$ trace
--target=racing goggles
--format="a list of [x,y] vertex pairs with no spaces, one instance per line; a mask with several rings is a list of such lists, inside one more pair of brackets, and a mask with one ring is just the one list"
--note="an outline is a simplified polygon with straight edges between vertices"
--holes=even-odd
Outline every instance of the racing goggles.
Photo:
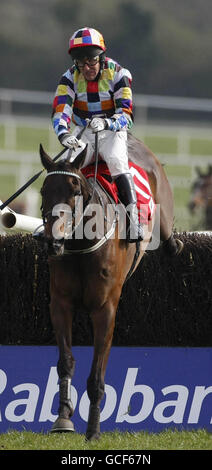
[[84,68],[85,65],[92,67],[96,66],[99,62],[101,57],[97,56],[92,58],[87,58],[87,57],[81,60],[82,59],[78,59],[74,60],[75,65],[79,68]]

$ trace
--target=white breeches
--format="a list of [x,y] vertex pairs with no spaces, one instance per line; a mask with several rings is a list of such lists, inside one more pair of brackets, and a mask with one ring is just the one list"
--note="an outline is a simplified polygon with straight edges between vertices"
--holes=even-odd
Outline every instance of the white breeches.
[[[127,142],[127,131],[125,130],[116,132],[108,130],[103,131],[99,132],[98,137],[99,156],[106,162],[112,177],[116,177],[121,174],[125,173],[129,173],[128,159]],[[95,135],[90,128],[86,128],[80,140],[85,144],[88,144],[87,153],[83,167],[87,166],[89,164],[94,162],[95,140]],[[82,148],[79,148],[75,151],[71,151],[71,156],[70,161],[74,161],[76,157],[82,150]],[[72,134],[76,136],[82,128],[77,125]]]

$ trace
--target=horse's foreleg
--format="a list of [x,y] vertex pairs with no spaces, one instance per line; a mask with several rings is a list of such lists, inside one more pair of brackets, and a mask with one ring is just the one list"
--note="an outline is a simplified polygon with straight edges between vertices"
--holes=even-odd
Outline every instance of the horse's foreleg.
[[52,432],[57,432],[74,431],[74,427],[70,419],[74,412],[71,397],[71,380],[74,374],[75,362],[71,351],[72,329],[72,316],[69,303],[60,300],[59,302],[54,298],[51,305],[51,316],[59,350],[59,359],[57,364],[57,368],[59,379],[59,416],[54,424],[52,428]]
[[[72,416],[74,412],[73,405],[71,399],[71,382],[74,372],[75,365],[75,361],[71,352],[69,342],[65,342],[61,347],[59,342],[59,347],[60,354],[58,362],[57,368],[59,379],[59,417],[61,421],[61,419],[68,420]],[[73,426],[70,421],[68,427],[72,426],[70,430],[74,430]]]
[[107,362],[111,346],[113,335],[116,311],[117,306],[113,307],[112,302],[107,302],[100,310],[92,313],[92,317],[94,333],[94,354],[91,371],[87,383],[87,391],[90,402],[88,424],[86,434],[87,440],[98,439],[100,435],[100,403],[104,394],[104,379]]

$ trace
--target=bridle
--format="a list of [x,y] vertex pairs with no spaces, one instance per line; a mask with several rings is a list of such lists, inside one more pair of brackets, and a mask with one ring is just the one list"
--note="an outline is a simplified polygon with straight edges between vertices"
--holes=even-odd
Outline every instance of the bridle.
[[[118,221],[117,212],[115,208],[115,204],[113,202],[114,210],[114,218],[111,227],[105,235],[94,245],[88,248],[80,249],[65,249],[65,246],[63,252],[62,256],[63,255],[84,254],[88,254],[96,251],[101,247],[111,238],[115,231],[117,222]],[[50,176],[53,175],[60,175],[76,177],[82,184],[82,180],[81,176],[76,173],[70,171],[62,170],[56,170],[48,173],[47,174],[45,179]],[[44,214],[43,219],[49,213],[53,211],[48,211],[48,213]],[[86,207],[85,210],[81,219],[85,216]],[[94,192],[93,190],[92,195],[92,197],[88,199],[92,199]],[[95,178],[95,185],[97,183]],[[63,244],[65,240],[63,237]],[[85,206],[88,207],[89,203]],[[55,255],[50,255],[53,256]]]
[[51,175],[55,175],[56,173],[56,175],[60,174],[62,175],[66,175],[78,178],[81,182],[82,180],[82,178],[77,174],[72,172],[60,170],[57,170],[47,173],[46,178]]
[[[44,183],[48,176],[55,175],[65,175],[75,177],[80,180],[81,183],[82,181],[82,177],[77,174],[70,171],[62,170],[53,170],[55,171],[48,172],[45,178]],[[47,212],[42,214],[43,216],[43,221],[45,225],[45,220],[46,216],[52,213],[52,210],[47,211]],[[41,206],[41,210],[42,208],[44,206]]]

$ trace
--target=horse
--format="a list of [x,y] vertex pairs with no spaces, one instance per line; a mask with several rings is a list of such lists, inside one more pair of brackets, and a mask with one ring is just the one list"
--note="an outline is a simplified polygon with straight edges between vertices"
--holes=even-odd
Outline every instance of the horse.
[[208,165],[207,171],[205,173],[198,167],[195,168],[197,175],[197,177],[193,184],[191,188],[191,196],[188,204],[188,208],[193,215],[197,210],[204,211],[204,228],[207,230],[212,230],[212,165]]
[[[88,181],[83,174],[82,168],[86,153],[86,147],[72,163],[66,160],[55,163],[40,145],[40,156],[43,167],[48,171],[41,190],[42,202],[42,215],[44,222],[44,238],[48,246],[48,261],[50,277],[50,315],[59,351],[57,366],[59,381],[59,405],[58,416],[50,432],[59,432],[74,431],[74,425],[71,419],[74,412],[71,400],[71,382],[74,374],[75,362],[72,351],[72,319],[81,307],[90,314],[92,322],[94,342],[93,360],[87,382],[87,392],[90,402],[86,436],[87,440],[98,439],[100,435],[100,404],[104,394],[104,380],[107,363],[111,347],[117,309],[123,286],[127,279],[136,269],[150,242],[155,221],[150,221],[145,232],[145,241],[136,243],[129,243],[119,235],[119,223],[114,205],[105,190],[94,181]],[[147,172],[152,193],[156,204],[160,204],[160,236],[164,246],[164,252],[170,257],[179,254],[183,247],[181,242],[173,236],[173,200],[172,191],[163,168],[156,156],[139,140],[129,134],[128,138],[129,158],[140,164]],[[92,222],[93,212],[88,210],[94,204],[102,209],[104,215],[108,206],[112,207],[109,217],[104,217],[104,232],[101,239],[95,235],[94,239],[83,236],[79,239],[73,235],[80,225],[76,218],[77,197],[83,199],[83,224]],[[68,222],[68,211],[72,214],[72,223]]]

